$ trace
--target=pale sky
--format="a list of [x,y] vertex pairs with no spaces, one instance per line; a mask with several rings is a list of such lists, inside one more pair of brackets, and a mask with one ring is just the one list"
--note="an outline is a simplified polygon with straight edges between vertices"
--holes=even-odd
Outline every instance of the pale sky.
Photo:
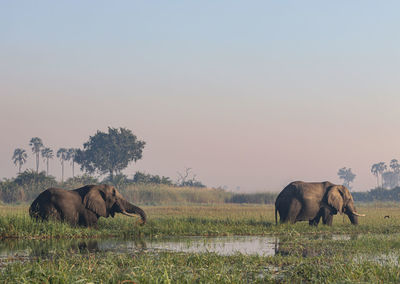
[[[18,170],[11,161],[14,148],[24,148],[30,156],[23,169],[36,167],[29,144],[31,137],[38,137],[55,152],[62,147],[80,147],[98,130],[107,131],[107,127],[126,127],[147,143],[141,160],[124,171],[131,179],[136,170],[171,177],[174,181],[186,167],[192,168],[198,179],[210,187],[226,186],[243,191],[279,191],[292,180],[341,182],[336,174],[341,167],[349,167],[356,175],[354,191],[368,190],[376,186],[376,178],[369,172],[373,163],[400,158],[400,58],[399,15],[400,1],[354,1],[18,1],[0,1],[0,127],[2,134],[0,141],[0,178],[14,178]],[[50,174],[61,178],[61,166],[56,158],[50,162]],[[65,170],[66,178],[72,174],[68,165]],[[41,170],[46,167],[41,159]]]

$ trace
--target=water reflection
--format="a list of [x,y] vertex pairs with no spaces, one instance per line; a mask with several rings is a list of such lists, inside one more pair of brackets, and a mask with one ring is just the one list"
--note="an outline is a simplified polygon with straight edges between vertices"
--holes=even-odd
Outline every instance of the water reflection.
[[[279,255],[283,256],[290,255],[296,255],[305,257],[312,256],[316,256],[329,253],[316,248],[306,246],[299,238],[295,241],[289,237],[257,236],[231,236],[229,237],[190,237],[172,238],[152,240],[138,239],[125,239],[59,240],[54,239],[46,240],[3,240],[0,244],[0,260],[15,258],[48,258],[60,253],[65,254],[80,254],[102,252],[110,251],[116,253],[135,253],[145,251],[167,251],[193,253],[197,253],[212,252],[221,255],[231,255],[237,253],[252,255],[268,256]],[[346,241],[356,237],[348,235],[328,235],[320,236],[309,236],[304,238],[318,240],[325,239],[329,240]]]

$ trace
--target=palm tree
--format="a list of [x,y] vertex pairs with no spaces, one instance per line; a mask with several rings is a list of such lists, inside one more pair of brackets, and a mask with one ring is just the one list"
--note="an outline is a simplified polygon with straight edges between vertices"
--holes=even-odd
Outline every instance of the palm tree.
[[397,159],[392,159],[390,162],[390,168],[393,170],[395,178],[395,186],[398,186],[399,184],[400,169],[400,165]]
[[27,154],[25,150],[20,148],[18,148],[14,150],[14,153],[12,159],[15,165],[19,164],[18,165],[18,171],[19,175],[21,173],[21,169],[22,165],[26,162],[27,158]]
[[387,168],[386,164],[384,162],[380,162],[380,163],[373,164],[371,168],[371,173],[373,173],[377,178],[377,187],[379,187],[379,176],[381,176],[381,183],[383,188],[382,175],[383,173]]
[[49,159],[52,159],[54,157],[53,150],[49,148],[44,148],[41,150],[41,154],[45,162],[46,162],[47,172],[46,174],[48,175],[49,171]]
[[72,170],[72,178],[74,178],[74,166],[76,154],[78,149],[74,148],[70,148],[69,147],[68,152],[67,160],[71,160]]
[[42,148],[44,147],[42,141],[39,137],[35,137],[31,139],[29,144],[32,148],[32,152],[36,155],[36,173],[38,173],[39,165],[39,155]]
[[61,159],[60,160],[62,167],[62,181],[63,183],[64,175],[64,161],[67,161],[68,159],[68,150],[65,148],[60,148],[57,152],[57,157]]

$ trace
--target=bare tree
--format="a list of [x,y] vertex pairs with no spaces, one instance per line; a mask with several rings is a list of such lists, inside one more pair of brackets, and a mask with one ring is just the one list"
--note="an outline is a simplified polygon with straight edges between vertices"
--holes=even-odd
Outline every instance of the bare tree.
[[179,186],[198,187],[205,187],[205,185],[200,182],[201,181],[196,180],[196,175],[192,173],[191,172],[192,169],[190,168],[185,168],[185,173],[183,173],[177,172],[178,176],[178,178],[177,185]]

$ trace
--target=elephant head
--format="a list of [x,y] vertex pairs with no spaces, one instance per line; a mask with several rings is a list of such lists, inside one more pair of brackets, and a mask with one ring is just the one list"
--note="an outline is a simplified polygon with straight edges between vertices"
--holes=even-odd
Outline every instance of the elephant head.
[[344,213],[348,216],[352,224],[357,225],[358,223],[358,216],[365,216],[365,215],[357,213],[354,205],[354,201],[349,191],[345,186],[341,185],[332,185],[328,190],[327,197],[327,201],[328,205],[332,207],[341,214]]
[[120,213],[132,217],[136,214],[140,215],[143,225],[146,221],[146,215],[144,211],[140,208],[128,202],[113,186],[107,185],[97,185],[93,186],[88,190],[83,199],[84,206],[88,209],[94,212],[99,216],[106,217],[110,216],[114,217],[115,213]]

